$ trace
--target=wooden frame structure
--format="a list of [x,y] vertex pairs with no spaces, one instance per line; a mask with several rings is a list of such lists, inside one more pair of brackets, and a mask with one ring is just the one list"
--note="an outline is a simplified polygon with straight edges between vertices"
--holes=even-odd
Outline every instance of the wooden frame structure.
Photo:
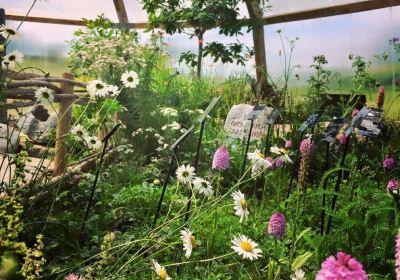
[[[306,10],[287,13],[264,17],[263,20],[264,25],[306,20],[355,13],[396,6],[400,6],[400,0],[362,0],[362,1],[334,6]],[[52,24],[69,25],[84,26],[85,22],[82,20],[43,17],[29,16],[10,14],[6,14],[6,20],[12,20],[19,21],[23,20],[27,22],[45,23]],[[123,0],[113,0],[119,22],[114,24],[117,26],[139,29],[145,29],[149,27],[148,23],[144,22],[129,23],[126,9]]]

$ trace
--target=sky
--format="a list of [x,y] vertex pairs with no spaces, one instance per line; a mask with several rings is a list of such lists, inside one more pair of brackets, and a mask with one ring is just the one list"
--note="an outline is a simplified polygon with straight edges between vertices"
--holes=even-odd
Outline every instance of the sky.
[[[348,70],[351,63],[347,58],[350,53],[359,54],[371,60],[375,54],[380,54],[385,51],[390,53],[390,48],[388,43],[391,38],[400,36],[400,7],[389,8],[354,14],[280,24],[269,25],[264,27],[266,41],[267,59],[269,70],[274,76],[278,76],[282,73],[279,52],[282,48],[277,30],[282,30],[282,35],[291,39],[298,37],[293,55],[293,65],[301,65],[302,72],[307,72],[307,68],[312,62],[312,57],[321,54],[325,54],[331,68],[335,69]],[[33,23],[26,22],[21,27],[21,40],[13,47],[23,52],[27,55],[47,55],[66,56],[69,49],[67,41],[73,39],[73,32],[78,28],[73,26]],[[117,17],[111,0],[40,0],[31,11],[31,16],[39,16],[65,18],[94,18],[99,14],[103,13],[113,21],[117,21]],[[356,0],[270,0],[272,7],[266,14],[276,14],[298,10],[347,3]],[[169,45],[166,51],[171,54],[173,64],[178,67],[177,62],[180,53],[189,50],[196,52],[197,44],[197,39],[190,40],[186,35],[179,34],[164,38]],[[210,76],[214,74],[224,76],[239,72],[254,73],[253,61],[249,61],[244,67],[214,63],[206,59],[204,65],[205,70]],[[252,38],[250,33],[239,37],[225,37],[218,34],[218,30],[206,31],[204,42],[216,41],[226,43],[239,41],[252,48]],[[6,8],[6,13],[25,14],[33,0],[0,0],[0,7]],[[146,22],[146,16],[137,0],[125,0],[130,22]],[[148,38],[148,34],[140,33],[144,41]],[[6,23],[14,26],[18,23],[10,21]],[[246,14],[245,8],[241,7],[244,17]]]

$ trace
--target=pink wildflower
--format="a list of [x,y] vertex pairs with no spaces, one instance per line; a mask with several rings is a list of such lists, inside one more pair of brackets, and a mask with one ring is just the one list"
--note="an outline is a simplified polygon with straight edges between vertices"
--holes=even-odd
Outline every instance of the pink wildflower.
[[383,86],[380,86],[378,92],[377,100],[376,103],[378,108],[381,109],[383,107],[385,95],[385,90]]
[[293,144],[293,143],[291,139],[287,139],[289,140],[286,140],[285,144],[285,148],[288,149],[292,148]]
[[268,227],[268,234],[272,235],[274,238],[278,239],[284,237],[286,229],[286,222],[285,218],[283,214],[279,212],[276,212],[271,216]]
[[388,183],[386,191],[388,192],[391,191],[397,191],[399,188],[399,182],[395,179],[390,179]]
[[305,138],[307,139],[303,139],[300,145],[300,150],[301,154],[306,154],[311,153],[314,146],[313,140],[310,138]]
[[80,276],[75,274],[70,273],[66,276],[65,280],[84,280],[84,278]]
[[326,259],[322,264],[321,270],[318,273],[315,280],[368,280],[368,275],[364,270],[362,265],[355,259],[348,255],[342,252],[338,252],[336,256],[331,256]]
[[352,117],[354,118],[359,112],[359,110],[355,108],[352,112]]
[[396,280],[400,280],[400,229],[396,239],[396,248],[395,258],[396,256],[395,264]]
[[383,165],[386,170],[390,171],[394,169],[396,165],[395,159],[393,157],[387,156],[386,157],[383,162]]
[[223,146],[219,148],[215,152],[212,164],[212,169],[223,171],[225,171],[229,166],[229,161],[230,159],[228,150]]

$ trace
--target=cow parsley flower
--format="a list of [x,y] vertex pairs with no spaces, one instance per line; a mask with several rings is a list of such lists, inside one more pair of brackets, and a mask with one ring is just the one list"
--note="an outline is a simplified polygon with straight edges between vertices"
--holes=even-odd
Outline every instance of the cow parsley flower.
[[37,103],[41,103],[43,104],[47,103],[48,104],[52,104],[54,100],[54,94],[53,96],[54,91],[46,87],[39,87],[35,92],[35,96],[37,100]]
[[189,165],[184,165],[184,164],[180,166],[179,166],[176,172],[177,177],[178,181],[182,183],[183,184],[191,184],[195,175],[195,168]]
[[121,80],[124,86],[128,88],[136,88],[139,83],[139,78],[138,74],[134,71],[129,71],[124,73],[123,73],[121,77]]
[[240,217],[240,221],[241,223],[243,219],[247,219],[247,218],[249,214],[247,201],[246,200],[243,193],[239,191],[232,193],[232,197],[234,201],[234,206],[235,214]]
[[186,258],[190,258],[191,255],[193,250],[196,246],[196,241],[195,237],[192,232],[188,229],[185,229],[180,232],[181,234],[181,239],[183,243],[183,249],[185,252],[185,256]]
[[258,248],[258,244],[253,241],[249,238],[248,238],[244,235],[239,235],[232,240],[233,246],[231,246],[232,249],[241,256],[245,259],[253,260],[257,259],[261,256],[262,250]]

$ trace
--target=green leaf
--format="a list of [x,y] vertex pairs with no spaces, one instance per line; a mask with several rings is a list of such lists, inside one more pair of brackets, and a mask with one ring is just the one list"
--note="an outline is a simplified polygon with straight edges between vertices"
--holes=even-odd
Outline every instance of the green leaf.
[[295,271],[300,268],[307,262],[309,258],[313,256],[313,253],[312,253],[308,251],[303,254],[296,257],[291,266],[292,271]]

